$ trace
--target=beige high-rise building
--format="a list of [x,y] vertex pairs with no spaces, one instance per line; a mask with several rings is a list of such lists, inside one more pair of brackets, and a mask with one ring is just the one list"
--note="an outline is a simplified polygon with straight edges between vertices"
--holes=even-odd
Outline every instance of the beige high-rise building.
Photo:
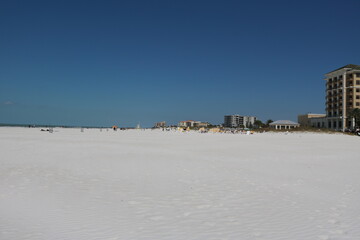
[[347,118],[349,111],[355,108],[360,108],[360,65],[349,64],[340,68],[325,74],[326,86],[326,124],[328,128],[337,129],[343,129],[351,128],[355,125],[352,120]]

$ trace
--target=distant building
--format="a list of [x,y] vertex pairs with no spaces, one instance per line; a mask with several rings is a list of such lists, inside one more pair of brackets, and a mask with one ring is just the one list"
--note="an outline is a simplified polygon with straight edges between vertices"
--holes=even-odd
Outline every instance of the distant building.
[[197,125],[197,127],[207,127],[212,124],[209,123],[207,122],[199,122]]
[[154,127],[157,128],[162,128],[166,127],[166,122],[164,121],[160,122],[155,123]]
[[211,124],[208,124],[210,123],[197,121],[192,120],[188,120],[186,121],[182,121],[178,123],[178,126],[181,127],[206,127]]
[[[307,113],[309,114],[298,115],[298,122],[301,126],[308,127],[314,126],[315,119],[322,118],[326,117],[326,114],[319,114]],[[319,127],[325,127],[320,125]]]
[[257,121],[256,117],[252,116],[243,116],[243,125],[246,127],[250,127],[254,126],[256,119]]
[[224,118],[224,127],[236,128],[239,127],[249,127],[253,126],[256,120],[256,117],[252,116],[243,116],[236,114],[234,115],[225,115]]
[[240,124],[240,117],[242,116],[238,115],[228,115],[224,116],[224,127],[238,127]]
[[296,128],[300,126],[300,124],[289,120],[280,120],[273,122],[268,125],[272,128],[278,129],[276,130],[287,129],[291,129]]
[[180,121],[178,124],[179,127],[194,127],[194,126],[196,122],[197,121],[192,120],[188,120],[186,121]]

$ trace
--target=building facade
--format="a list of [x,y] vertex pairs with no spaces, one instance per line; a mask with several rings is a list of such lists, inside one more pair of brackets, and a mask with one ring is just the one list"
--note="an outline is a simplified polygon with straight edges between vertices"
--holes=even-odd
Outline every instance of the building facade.
[[253,127],[255,123],[256,119],[256,117],[252,116],[243,116],[243,125],[246,127]]
[[340,129],[344,130],[348,128],[353,128],[354,124],[352,119],[348,119],[348,114],[352,109],[356,108],[360,108],[360,65],[350,64],[325,74],[326,86],[326,116],[325,127],[335,129]]
[[160,122],[155,123],[154,127],[157,128],[162,128],[166,127],[166,122],[164,121]]
[[224,127],[228,127],[233,128],[238,127],[240,123],[240,117],[242,116],[238,115],[228,115],[224,116]]
[[301,126],[306,127],[324,127],[326,126],[323,124],[321,124],[318,126],[318,124],[315,124],[314,126],[315,120],[316,119],[322,119],[326,117],[326,114],[319,114],[307,113],[309,114],[298,115],[298,122]]
[[186,121],[180,121],[178,124],[179,127],[208,127],[210,124],[206,122],[196,121],[192,120],[188,120]]
[[253,126],[256,120],[256,117],[252,116],[243,116],[236,114],[234,115],[225,115],[224,118],[224,127],[234,128],[241,127],[249,127]]

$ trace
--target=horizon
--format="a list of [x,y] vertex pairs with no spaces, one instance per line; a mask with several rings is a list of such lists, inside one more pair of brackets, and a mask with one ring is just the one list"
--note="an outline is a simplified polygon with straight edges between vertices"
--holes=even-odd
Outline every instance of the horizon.
[[143,127],[152,127],[155,122],[165,121],[170,125],[189,119],[216,124],[223,124],[224,116],[236,114],[256,117],[262,121],[283,119],[297,121],[297,115],[309,113],[325,113],[325,87],[324,74],[348,64],[360,64],[360,58],[355,50],[349,50],[349,46],[356,46],[360,40],[360,34],[352,24],[360,21],[358,12],[360,1],[347,0],[340,3],[347,9],[339,15],[339,1],[302,1],[295,4],[287,1],[262,1],[241,3],[236,1],[173,1],[135,1],[127,2],[107,1],[99,3],[94,1],[65,1],[59,2],[37,1],[10,1],[2,3],[0,18],[0,94],[0,123],[7,124],[74,126],[135,126],[140,122]]

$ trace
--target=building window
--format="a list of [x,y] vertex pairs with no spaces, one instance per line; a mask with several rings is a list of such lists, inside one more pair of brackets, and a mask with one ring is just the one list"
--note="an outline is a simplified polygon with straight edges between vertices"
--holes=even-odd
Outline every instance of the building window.
[[360,95],[356,95],[356,99],[360,99]]
[[356,102],[356,106],[360,106],[360,103],[358,102]]
[[360,92],[360,89],[358,88],[357,87],[356,92]]
[[356,85],[360,85],[360,80],[356,80]]
[[360,77],[360,73],[356,73],[356,77]]

